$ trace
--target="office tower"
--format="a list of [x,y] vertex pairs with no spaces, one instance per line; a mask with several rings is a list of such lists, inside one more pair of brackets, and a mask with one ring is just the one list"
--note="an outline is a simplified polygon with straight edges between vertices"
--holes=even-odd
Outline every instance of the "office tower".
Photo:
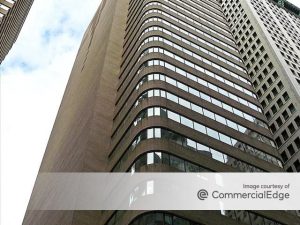
[[[266,119],[255,93],[246,67],[239,52],[220,2],[212,0],[121,0],[103,0],[84,36],[49,141],[41,167],[40,172],[180,172],[283,172],[282,164]],[[28,211],[23,224],[106,224],[111,225],[122,224],[198,224],[207,225],[260,224],[264,225],[299,224],[299,219],[290,213],[279,211],[172,211],[166,212],[120,211],[115,212],[79,211],[65,211],[39,212]]]
[[33,0],[0,0],[0,65],[12,47],[16,40],[21,30],[21,29],[33,2]]
[[246,66],[252,82],[269,124],[272,131],[281,156],[285,164],[285,169],[289,172],[300,172],[300,166],[300,84],[300,19],[299,15],[300,9],[286,1],[269,1],[261,0],[239,1],[229,1],[223,0],[222,7],[244,62]]

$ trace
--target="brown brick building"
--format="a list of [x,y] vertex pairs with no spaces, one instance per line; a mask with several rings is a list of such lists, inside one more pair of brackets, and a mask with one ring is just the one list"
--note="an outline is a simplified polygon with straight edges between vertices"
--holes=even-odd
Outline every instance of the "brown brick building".
[[[269,122],[265,115],[252,84],[251,71],[241,53],[235,34],[230,21],[231,15],[223,9],[234,3],[240,8],[246,7],[238,1],[221,2],[214,0],[113,0],[107,1],[103,0],[84,36],[53,129],[40,170],[40,172],[140,172],[284,172],[282,161],[268,126]],[[28,211],[23,224],[105,224],[109,225],[140,224],[190,225],[194,224],[209,225],[293,225],[300,224],[299,218],[291,213],[280,211],[181,211],[155,212],[130,211],[126,212],[70,211]],[[264,41],[254,48],[262,53],[271,47]],[[250,30],[257,30],[257,35],[264,35],[256,24]]]

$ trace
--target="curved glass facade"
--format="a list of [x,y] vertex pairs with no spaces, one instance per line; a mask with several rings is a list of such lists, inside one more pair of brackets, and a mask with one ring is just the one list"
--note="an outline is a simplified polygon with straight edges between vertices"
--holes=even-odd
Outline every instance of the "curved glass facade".
[[166,140],[177,144],[180,146],[184,147],[185,150],[191,150],[203,155],[203,157],[209,157],[215,160],[224,164],[229,165],[236,168],[240,171],[249,172],[263,172],[263,170],[247,163],[232,157],[222,152],[204,145],[184,136],[166,129],[158,128],[150,128],[139,133],[138,135],[127,149],[112,171],[119,171],[123,163],[128,159],[130,154],[135,150],[142,141],[151,139]]
[[[211,0],[130,0],[119,79],[116,96],[113,126],[111,134],[111,150],[109,154],[109,171],[116,172],[166,171],[175,172],[275,172],[283,171],[280,158],[276,153],[276,146],[254,89],[246,67],[241,57],[219,2]],[[133,225],[152,224],[189,225],[202,224],[164,212],[154,212],[141,215],[128,223]],[[249,211],[223,211],[217,214],[248,225],[282,225],[265,217]],[[115,225],[119,219],[112,218],[108,225]],[[227,224],[221,220],[220,225]]]

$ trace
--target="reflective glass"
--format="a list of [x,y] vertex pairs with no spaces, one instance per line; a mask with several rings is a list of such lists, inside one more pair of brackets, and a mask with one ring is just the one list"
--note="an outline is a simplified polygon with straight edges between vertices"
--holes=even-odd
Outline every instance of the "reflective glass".
[[220,139],[219,138],[218,132],[215,131],[209,128],[207,128],[207,134],[211,137],[212,137],[216,139]]
[[184,125],[189,127],[193,129],[193,124],[192,120],[188,119],[184,117],[181,117],[181,123]]
[[177,114],[170,111],[167,111],[168,118],[177,122],[180,123],[180,116]]
[[171,166],[176,168],[180,170],[181,171],[185,171],[184,166],[184,161],[181,159],[177,157],[171,155],[170,158],[170,164]]
[[204,133],[202,134],[206,134],[206,129],[203,125],[196,123],[194,123],[194,129],[198,131],[199,132]]

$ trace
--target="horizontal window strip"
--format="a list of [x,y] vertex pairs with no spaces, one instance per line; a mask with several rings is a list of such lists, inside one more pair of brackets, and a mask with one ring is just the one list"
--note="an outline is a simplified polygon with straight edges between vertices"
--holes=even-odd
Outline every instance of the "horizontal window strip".
[[[134,173],[134,172],[138,172],[142,166],[155,165],[163,164],[178,169],[179,171],[188,172],[212,172],[212,170],[210,170],[199,165],[183,159],[175,155],[163,152],[156,151],[154,152],[149,152],[142,155],[138,157],[129,169],[129,172]],[[114,168],[113,172],[122,172],[120,171],[120,167],[122,164],[122,160],[121,158],[120,165],[118,165]]]
[[[210,47],[230,57],[231,58],[240,62],[243,63],[243,62],[240,58],[233,54],[232,54],[225,50],[199,37],[187,31],[181,32],[179,27],[176,27],[176,30],[185,35]],[[171,36],[186,43],[186,39],[170,31],[169,30],[159,26],[153,26],[146,28],[142,33],[139,39],[145,34],[152,31],[159,31]],[[188,41],[190,42],[195,44],[195,42]],[[204,46],[202,45],[202,47],[206,47]],[[174,26],[173,29],[175,29]],[[192,43],[191,45],[193,45]]]
[[144,119],[152,117],[157,116],[164,118],[170,119],[183,125],[189,127],[194,130],[209,136],[224,143],[250,154],[256,157],[266,161],[272,163],[277,166],[282,167],[280,160],[279,160],[273,156],[255,148],[249,145],[224,134],[199,123],[179,114],[168,109],[160,107],[152,107],[142,111],[138,116],[133,123],[133,126],[136,126]]
[[[270,139],[256,132],[237,123],[222,116],[193,103],[190,102],[167,91],[158,89],[152,89],[145,92],[140,96],[135,105],[136,108],[142,101],[143,101],[153,97],[160,97],[165,98],[182,106],[202,115],[214,120],[239,132],[250,136],[259,141],[269,145],[273,147],[275,147],[275,143]],[[186,84],[185,86],[184,84],[183,88],[187,88]]]
[[[146,5],[153,5],[153,3],[157,5],[161,6],[169,11],[173,13],[177,12],[177,14],[190,21],[194,21],[192,18],[185,15],[175,10],[174,10],[167,6],[169,5],[173,5],[172,6],[177,8],[177,9],[181,10],[190,15],[196,17],[201,20],[203,20],[213,26],[216,27],[229,35],[231,35],[231,33],[226,29],[219,25],[208,20],[206,20],[208,19],[202,16],[204,15],[201,11],[197,11],[199,12],[203,15],[201,16],[200,16],[187,9],[183,7],[178,4],[176,4],[169,0],[162,0],[168,4],[163,4],[159,2],[152,2]],[[206,16],[218,23],[221,23],[226,26],[226,24],[224,24],[225,18],[222,22],[220,21],[215,19],[208,14],[205,14],[205,17]],[[183,2],[181,3],[180,4],[182,5],[189,6]],[[191,7],[190,7],[187,7],[193,10],[195,9]],[[230,41],[232,41],[231,38]]]
[[[137,90],[145,83],[149,81],[158,80],[166,82],[184,91],[196,96],[228,111],[236,115],[256,124],[264,128],[269,129],[267,124],[259,119],[254,117],[224,103],[191,87],[168,76],[163,74],[157,73],[152,73],[154,74],[149,74],[143,77],[136,87],[136,91]],[[186,77],[200,84],[205,84],[202,80],[201,78],[198,78],[190,74],[184,74],[181,72],[179,72],[177,68],[176,69],[175,73],[181,73],[181,75]],[[209,86],[207,85],[203,85],[207,87]]]
[[[182,25],[183,23],[189,26],[192,26],[187,23],[182,21],[188,21],[194,25],[195,26],[196,25],[200,27],[204,28],[210,32],[215,34],[223,38],[229,42],[233,44],[235,44],[235,43],[232,39],[220,32],[211,28],[212,27],[206,26],[206,25],[195,20],[183,14],[168,7],[163,4],[156,2],[152,2],[146,5],[149,6],[159,6],[163,8],[167,11],[170,12],[168,13],[167,13],[159,9],[156,9],[148,10],[143,14],[146,15],[147,15],[151,13],[158,13],[168,17],[178,22],[179,22],[179,20]],[[228,34],[229,35],[231,35],[228,31],[216,26],[215,24],[212,24],[212,26],[218,29],[219,29],[223,30],[221,31]],[[183,19],[179,19],[169,14],[169,13],[171,12],[178,16],[182,18]],[[204,22],[208,22],[209,24],[209,20]],[[232,48],[234,48],[233,45]]]
[[[191,42],[190,41],[175,35],[174,33],[172,37],[173,37],[186,44],[202,52],[219,60],[241,71],[242,72],[246,73],[246,70],[245,70],[241,67],[214,53],[202,47]],[[166,38],[159,36],[151,36],[144,39],[144,40],[141,44],[139,48],[139,49],[143,47],[142,46],[146,44],[154,41],[158,41],[173,47],[177,49],[181,49],[187,54],[191,56],[193,56],[192,52],[189,50],[180,46],[177,44],[171,41]],[[256,95],[254,93],[248,92],[252,93],[248,95],[251,95],[252,97],[256,97]],[[204,58],[199,56],[198,56],[198,58]]]
[[[186,23],[182,21],[172,17],[169,15],[160,11],[156,10],[153,9],[153,10],[146,11],[150,13],[147,14],[154,13],[159,13],[169,18],[182,25],[186,28],[190,28],[191,30],[195,31],[200,34],[214,41],[215,42],[220,44],[224,46],[237,53],[239,53],[234,47],[217,38],[213,36],[209,33],[198,29],[197,28]],[[161,18],[152,16],[144,21],[142,25],[142,26],[150,22],[160,22],[169,26],[175,29],[178,29],[178,26],[171,22],[169,22]],[[181,32],[188,32],[183,29],[179,28]]]
[[[193,63],[180,57],[173,53],[162,48],[157,47],[153,47],[148,49],[144,51],[139,60],[144,56],[148,54],[155,53],[159,53],[168,56],[173,59],[190,67],[202,73],[209,74],[214,77],[216,74]],[[215,91],[232,99],[233,100],[238,102],[258,112],[262,113],[262,111],[260,107],[246,100],[219,87],[209,82],[205,81],[201,79],[201,82],[203,82],[205,86],[206,86]],[[151,61],[148,61],[149,65],[147,66],[151,66],[160,65],[160,63],[163,63],[165,67],[173,71],[175,71],[176,67],[171,64],[160,60],[155,60]]]
[[120,160],[113,169],[113,171],[117,171],[122,165],[122,163],[126,161],[131,153],[131,152],[135,150],[136,148],[142,141],[152,139],[162,139],[173,142],[179,145],[184,147],[184,149],[198,152],[199,154],[203,154],[212,158],[213,159],[238,169],[244,172],[263,172],[263,170],[247,163],[239,160],[221,152],[209,147],[194,141],[193,140],[163,128],[149,128],[139,133],[125,152],[121,157]]

